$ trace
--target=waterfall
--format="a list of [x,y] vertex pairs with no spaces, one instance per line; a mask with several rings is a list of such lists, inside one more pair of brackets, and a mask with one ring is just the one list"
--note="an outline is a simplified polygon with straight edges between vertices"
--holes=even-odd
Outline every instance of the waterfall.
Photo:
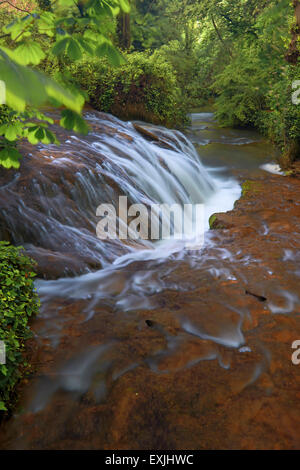
[[[95,213],[100,204],[111,204],[117,209],[119,196],[127,196],[129,204],[143,204],[148,207],[162,204],[184,206],[202,204],[205,208],[205,229],[208,228],[208,216],[217,209],[214,205],[217,200],[219,211],[222,199],[225,210],[231,208],[239,190],[237,183],[233,192],[231,183],[228,191],[227,182],[220,183],[204,167],[194,146],[181,132],[143,123],[125,123],[110,115],[91,111],[84,116],[92,128],[87,136],[68,136],[66,131],[59,130],[61,145],[40,145],[24,159],[20,171],[14,174],[10,182],[0,188],[1,238],[9,237],[13,243],[23,245],[31,256],[37,260],[44,277],[57,280],[37,282],[41,296],[54,292],[58,295],[85,298],[96,293],[98,298],[115,295],[115,284],[123,285],[120,302],[130,308],[128,289],[134,292],[134,304],[140,284],[147,285],[152,275],[150,268],[127,275],[128,266],[133,263],[162,263],[171,255],[181,256],[186,247],[185,240],[177,240],[175,236],[167,240],[143,240],[98,239],[96,231],[98,219]],[[151,279],[151,289],[164,289],[164,281]],[[189,238],[197,237],[197,233],[189,233]],[[230,193],[229,200],[221,195]],[[80,276],[75,279],[69,275]]]
[[[8,237],[13,243],[25,246],[33,257],[39,258],[45,256],[57,259],[60,252],[68,265],[67,257],[81,261],[79,272],[86,272],[97,267],[109,265],[122,255],[135,251],[137,247],[153,248],[152,242],[139,241],[126,244],[116,240],[99,240],[96,235],[96,209],[101,204],[110,203],[117,207],[119,195],[127,196],[130,204],[142,203],[148,206],[155,204],[202,204],[209,200],[216,192],[216,187],[212,178],[204,168],[194,147],[182,133],[153,126],[144,127],[153,138],[147,138],[135,129],[142,126],[123,122],[111,116],[94,112],[85,116],[92,129],[87,137],[70,136],[66,138],[66,132],[60,136],[61,146],[41,145],[25,158],[20,170],[9,183],[0,188],[0,204],[1,216],[0,235],[3,240]],[[70,263],[69,269],[61,274],[76,274],[76,268]]]

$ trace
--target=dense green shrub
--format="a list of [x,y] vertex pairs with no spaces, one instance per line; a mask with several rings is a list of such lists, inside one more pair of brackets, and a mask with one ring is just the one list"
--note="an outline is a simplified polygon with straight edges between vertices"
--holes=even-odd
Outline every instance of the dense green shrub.
[[216,115],[220,123],[225,126],[241,126],[254,125],[257,119],[257,115],[265,106],[265,98],[269,85],[269,81],[266,70],[257,56],[257,50],[251,48],[243,51],[245,53],[237,55],[235,59],[230,62],[216,78],[213,84],[213,90],[217,93],[216,104]]
[[226,126],[254,126],[273,142],[282,152],[282,157],[280,161],[283,167],[287,167],[294,160],[300,156],[300,105],[292,104],[292,83],[300,78],[300,64],[293,66],[286,63],[283,57],[277,58],[277,68],[275,62],[275,58],[271,56],[269,61],[255,47],[244,50],[233,59],[215,79],[212,87],[218,95],[215,101],[216,115],[221,125]]
[[186,51],[181,42],[177,40],[174,40],[156,50],[153,55],[153,60],[170,64],[176,76],[177,82],[182,94],[183,103],[187,110],[204,104],[204,100],[208,97],[204,89],[204,85],[200,78],[200,73],[202,70],[202,64],[198,63],[197,49]]
[[291,162],[300,156],[300,105],[292,104],[292,83],[300,78],[300,65],[290,65],[285,59],[285,54],[290,41],[290,32],[293,21],[293,10],[289,2],[272,0],[269,4],[259,8],[255,15],[251,17],[252,25],[247,35],[243,29],[238,28],[240,20],[236,24],[228,21],[228,15],[221,16],[227,20],[222,25],[227,28],[226,34],[222,31],[223,36],[226,40],[225,46],[220,40],[216,47],[223,51],[226,60],[218,71],[214,70],[214,60],[215,52],[208,55],[212,74],[211,90],[216,96],[215,105],[217,118],[222,126],[254,126],[270,139],[283,152],[280,161],[283,167],[289,166]]
[[139,119],[169,126],[179,125],[186,121],[186,113],[181,92],[172,66],[163,60],[147,53],[136,53],[126,55],[126,63],[118,67],[113,67],[104,59],[83,60],[71,66],[69,70],[72,76],[72,81],[88,94],[90,103],[95,109],[113,114],[124,119]]
[[37,313],[39,305],[39,301],[33,285],[33,279],[35,275],[33,271],[33,263],[29,258],[25,256],[21,249],[10,245],[8,242],[0,242],[0,340],[4,341],[6,349],[6,364],[0,365],[0,410],[4,411],[11,408],[11,403],[14,398],[14,391],[17,383],[22,375],[22,370],[26,364],[23,359],[22,353],[24,349],[24,342],[32,335],[28,323],[30,318]]
[[300,64],[295,66],[287,65],[282,69],[281,78],[273,83],[266,96],[266,109],[257,115],[257,125],[260,130],[282,150],[283,154],[281,162],[285,166],[300,156],[300,105],[293,104],[292,97],[293,90],[292,85],[294,81],[299,80],[300,74]]

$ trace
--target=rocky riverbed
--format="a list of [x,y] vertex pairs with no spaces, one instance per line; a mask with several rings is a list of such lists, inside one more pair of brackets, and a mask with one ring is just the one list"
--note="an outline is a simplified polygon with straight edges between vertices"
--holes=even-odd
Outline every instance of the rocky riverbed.
[[[242,195],[231,211],[214,215],[210,220],[212,230],[206,231],[204,247],[200,251],[186,250],[183,255],[174,254],[164,259],[137,259],[94,281],[94,288],[84,296],[76,295],[90,280],[73,281],[74,295],[69,294],[73,284],[51,283],[51,297],[44,283],[41,288],[42,302],[41,315],[32,324],[37,336],[28,343],[28,354],[35,372],[21,384],[21,409],[2,429],[1,448],[52,449],[297,449],[300,445],[300,366],[292,363],[292,343],[300,338],[300,192],[299,165],[295,165],[293,174],[289,176],[274,175],[259,169],[238,169],[235,175],[242,185]],[[97,295],[102,288],[107,296]]]

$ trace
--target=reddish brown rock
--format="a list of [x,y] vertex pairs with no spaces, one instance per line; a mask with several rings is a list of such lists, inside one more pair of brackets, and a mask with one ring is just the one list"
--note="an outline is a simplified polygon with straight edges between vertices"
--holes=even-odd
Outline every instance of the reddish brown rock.
[[[141,308],[128,312],[100,303],[93,306],[94,315],[86,322],[87,300],[53,299],[34,324],[35,331],[43,332],[51,318],[59,331],[59,346],[53,347],[50,337],[31,342],[32,350],[30,356],[35,366],[36,373],[23,388],[24,413],[7,424],[1,440],[1,448],[57,449],[298,449],[300,445],[300,366],[293,365],[291,358],[293,340],[300,339],[299,270],[300,230],[300,180],[293,177],[274,176],[261,173],[256,177],[261,189],[242,196],[234,210],[219,218],[228,221],[228,227],[210,231],[209,241],[202,251],[182,260],[169,260],[159,266],[160,274],[167,273],[171,288],[147,296],[153,302],[151,310]],[[41,381],[45,394],[61,380],[60,366],[100,345],[107,347],[97,361],[97,370],[89,388],[78,397],[68,381],[68,387],[57,386],[44,408],[33,413],[28,406],[36,392],[34,386]],[[129,270],[120,279],[114,295],[131,274]],[[132,272],[143,269],[137,262]]]

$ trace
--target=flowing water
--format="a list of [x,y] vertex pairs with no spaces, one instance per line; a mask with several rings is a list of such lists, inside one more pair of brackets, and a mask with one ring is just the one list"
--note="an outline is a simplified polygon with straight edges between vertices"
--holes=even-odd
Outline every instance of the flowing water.
[[[45,279],[39,279],[36,284],[42,303],[41,313],[34,326],[37,346],[34,355],[37,372],[26,387],[21,412],[11,420],[6,444],[11,448],[106,448],[134,446],[124,437],[134,426],[143,438],[136,437],[138,448],[180,448],[184,443],[180,413],[175,419],[180,431],[168,432],[173,438],[147,437],[149,421],[138,408],[130,417],[126,410],[144,393],[148,401],[152,381],[160,380],[161,394],[157,402],[157,417],[151,415],[150,423],[156,430],[169,419],[176,407],[162,399],[169,386],[163,377],[176,376],[176,384],[184,372],[202,364],[212,385],[223,372],[211,371],[209,364],[216,364],[220,371],[230,371],[233,360],[249,355],[243,374],[241,390],[253,383],[266,371],[270,355],[266,347],[260,344],[256,350],[246,341],[243,328],[251,316],[249,310],[226,292],[225,285],[248,285],[243,269],[249,265],[258,267],[260,260],[250,259],[246,251],[236,250],[216,232],[209,232],[208,219],[213,213],[231,210],[242,191],[237,177],[242,171],[263,173],[260,167],[274,161],[274,152],[255,131],[219,129],[212,113],[192,113],[190,128],[184,133],[142,123],[124,123],[111,116],[91,112],[85,115],[93,129],[85,139],[74,136],[65,138],[61,148],[54,146],[41,146],[31,157],[30,171],[12,176],[10,182],[0,189],[0,203],[7,225],[1,229],[3,237],[8,231],[13,242],[23,244],[45,267]],[[148,207],[154,204],[203,204],[205,209],[205,244],[198,247],[198,232],[188,233],[188,241],[172,237],[168,240],[99,240],[96,235],[96,209],[101,204],[113,203],[117,209],[119,195],[128,197],[129,204],[144,204]],[[296,293],[284,291],[279,302],[271,285],[265,311],[292,310],[300,303]],[[56,266],[62,258],[63,269]],[[151,396],[157,396],[155,385]],[[191,390],[197,385],[190,382]]]
[[[168,148],[163,148],[152,141],[148,142],[143,136],[139,136],[134,127],[116,120],[112,123],[120,130],[126,131],[126,135],[132,139],[129,147],[128,142],[115,144],[115,136],[88,143],[90,158],[94,161],[98,156],[106,158],[98,170],[101,178],[104,174],[117,185],[117,194],[126,195],[131,204],[141,203],[150,206],[156,204],[178,204],[181,208],[186,204],[201,204],[204,208],[203,230],[209,230],[208,222],[210,215],[217,211],[226,211],[232,209],[234,202],[241,194],[240,186],[233,176],[223,174],[222,167],[217,175],[216,168],[205,168],[194,146],[182,133],[139,123],[135,126],[142,126],[154,136],[158,136],[163,144],[166,141]],[[103,269],[75,278],[66,278],[53,281],[41,281],[37,283],[39,293],[44,299],[54,296],[68,297],[76,299],[93,297],[91,304],[100,299],[112,300],[115,306],[127,310],[142,308],[149,305],[148,294],[165,288],[165,282],[152,282],[151,262],[161,265],[171,256],[178,260],[186,256],[187,248],[195,252],[199,243],[198,233],[193,231],[176,240],[176,233],[167,240],[138,240],[137,244],[131,240],[126,244],[121,240],[115,240],[108,253],[107,247],[110,241],[94,240],[98,246]],[[77,175],[85,194],[74,194],[74,199],[83,219],[88,215],[93,221],[99,201],[110,202],[112,185],[105,189],[105,196],[97,191],[97,184],[91,176],[81,172]],[[115,287],[135,263],[149,262],[141,271],[135,272],[125,283],[124,287],[116,295]],[[78,154],[80,144],[86,148],[87,142],[75,140],[75,147],[72,152]],[[70,231],[69,238],[73,237],[73,227],[67,226]],[[98,117],[89,114],[90,122]]]

